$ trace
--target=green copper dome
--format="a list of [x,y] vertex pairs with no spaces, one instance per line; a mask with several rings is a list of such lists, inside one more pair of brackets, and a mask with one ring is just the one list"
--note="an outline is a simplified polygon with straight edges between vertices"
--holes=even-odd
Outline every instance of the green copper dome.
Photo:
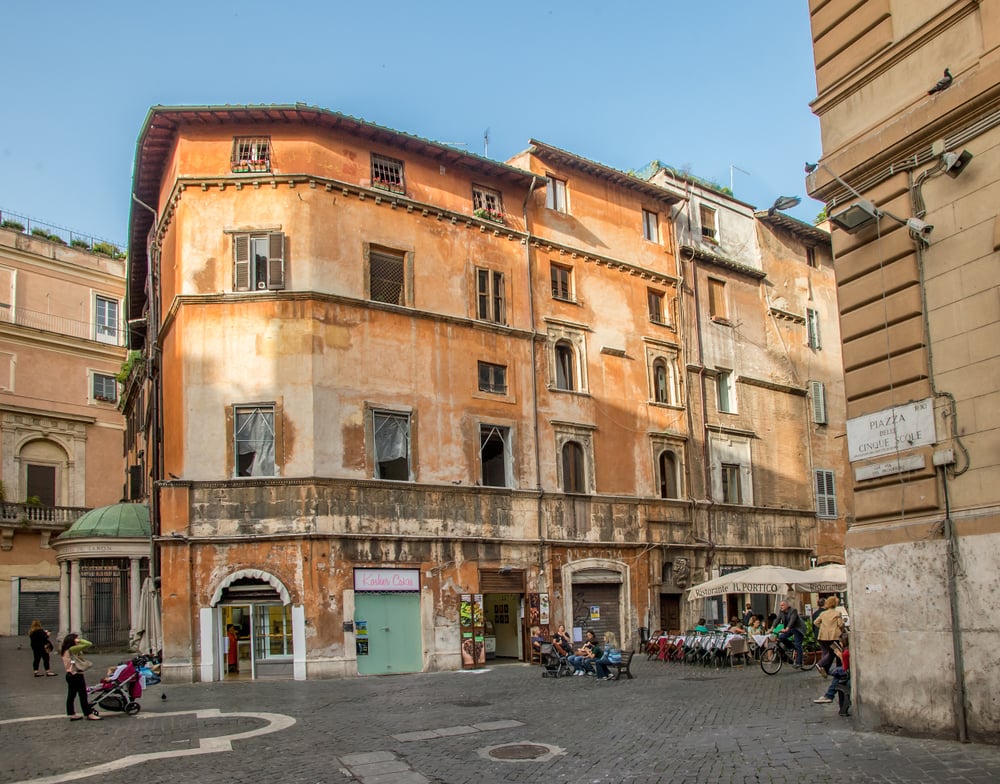
[[68,530],[61,534],[60,539],[101,537],[112,538],[148,538],[151,534],[151,530],[148,506],[144,504],[120,503],[94,509],[83,514]]

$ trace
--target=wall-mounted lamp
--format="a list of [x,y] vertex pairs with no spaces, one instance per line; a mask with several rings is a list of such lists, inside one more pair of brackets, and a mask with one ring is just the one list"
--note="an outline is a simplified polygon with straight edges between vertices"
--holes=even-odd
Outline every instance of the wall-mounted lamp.
[[964,170],[968,163],[972,160],[973,156],[968,150],[964,150],[960,153],[950,152],[945,152],[942,156],[941,163],[943,171],[951,177],[956,179]]
[[829,219],[835,225],[848,233],[853,234],[867,227],[880,219],[883,213],[871,202],[864,199],[860,199],[839,212],[832,214]]

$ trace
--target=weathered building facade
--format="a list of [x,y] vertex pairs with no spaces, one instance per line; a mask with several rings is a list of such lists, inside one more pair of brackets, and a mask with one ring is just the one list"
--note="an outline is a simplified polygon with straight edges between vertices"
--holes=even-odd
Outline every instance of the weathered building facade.
[[[122,451],[123,419],[117,409],[119,387],[116,378],[125,355],[121,315],[125,284],[125,260],[67,245],[64,239],[25,233],[26,225],[10,219],[0,231],[0,501],[0,634],[24,634],[33,619],[40,618],[53,633],[69,631],[70,617],[59,613],[60,571],[51,542],[89,508],[117,501],[122,495],[125,462]],[[113,593],[122,611],[122,639],[128,636],[127,596],[121,595],[117,581]],[[102,565],[127,571],[128,562]],[[68,579],[68,564],[63,567],[62,579]]]
[[997,488],[998,378],[997,337],[1000,318],[995,281],[1000,252],[1000,2],[858,2],[810,2],[818,94],[812,106],[822,125],[823,157],[807,179],[809,192],[827,202],[833,229],[848,414],[847,437],[856,514],[844,540],[852,597],[852,656],[858,714],[865,726],[925,735],[950,735],[996,741],[1000,727],[994,624],[989,621],[1000,541],[1000,495]]
[[[749,566],[774,564],[806,569],[812,563],[842,562],[842,544],[849,499],[842,471],[843,390],[829,234],[773,210],[760,212],[705,183],[655,163],[646,172],[652,181],[687,193],[675,216],[682,285],[681,307],[690,436],[687,476],[692,528],[687,542],[675,544],[665,555],[663,593]],[[702,614],[723,621],[743,613],[743,596],[733,596],[724,605],[721,599],[706,600]],[[751,596],[755,612],[773,611],[773,596]]]
[[[299,105],[280,107],[155,107],[138,140],[131,221],[128,313],[133,347],[143,351],[124,386],[130,460],[150,500],[162,588],[166,674],[174,678],[311,677],[449,669],[481,663],[487,655],[521,659],[530,626],[554,624],[612,632],[631,644],[642,627],[687,623],[668,565],[706,549],[695,538],[701,454],[692,451],[689,376],[682,329],[686,311],[673,217],[687,198],[683,188],[647,182],[537,141],[506,165],[329,111]],[[775,518],[781,542],[733,562],[749,564],[790,546],[802,566],[819,544],[808,467],[797,466],[784,479],[804,482],[790,502],[779,494],[725,543],[753,537],[770,545]],[[779,268],[821,237],[797,228],[774,257]],[[791,403],[783,416],[807,417],[805,386],[785,380],[774,384]],[[785,295],[801,305],[797,271]],[[784,438],[806,438],[802,422]]]

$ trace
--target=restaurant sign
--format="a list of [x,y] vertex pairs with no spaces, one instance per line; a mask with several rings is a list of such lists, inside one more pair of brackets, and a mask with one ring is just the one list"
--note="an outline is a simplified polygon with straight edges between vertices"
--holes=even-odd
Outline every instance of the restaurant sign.
[[847,435],[850,462],[854,462],[932,444],[936,441],[933,404],[932,398],[896,406],[847,420]]
[[740,582],[728,583],[724,586],[696,586],[691,589],[691,598],[706,598],[726,594],[741,593],[764,594],[775,594],[786,590],[786,585],[770,582]]

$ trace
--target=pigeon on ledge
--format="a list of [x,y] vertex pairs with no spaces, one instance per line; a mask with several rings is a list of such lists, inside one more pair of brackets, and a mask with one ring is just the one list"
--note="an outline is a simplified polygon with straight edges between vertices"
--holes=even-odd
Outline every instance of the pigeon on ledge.
[[951,86],[953,80],[953,76],[948,68],[945,68],[943,77],[939,80],[933,88],[928,91],[928,95],[943,91],[944,90]]

